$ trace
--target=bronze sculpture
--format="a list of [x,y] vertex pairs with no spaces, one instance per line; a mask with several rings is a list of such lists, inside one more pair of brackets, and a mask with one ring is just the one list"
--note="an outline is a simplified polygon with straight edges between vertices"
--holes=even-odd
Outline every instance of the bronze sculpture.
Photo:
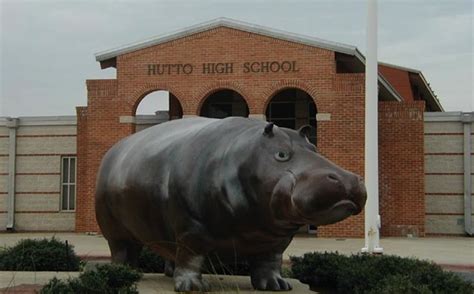
[[98,177],[96,196],[96,214],[99,225],[109,244],[113,261],[135,265],[141,248],[145,244],[167,259],[165,274],[174,277],[176,291],[207,290],[209,285],[202,279],[201,268],[206,256],[214,253],[223,258],[244,258],[249,261],[252,286],[259,290],[290,290],[292,286],[281,277],[282,254],[299,228],[305,224],[323,225],[337,222],[361,211],[365,205],[366,189],[360,177],[341,168],[321,156],[305,136],[308,126],[297,131],[278,127],[263,121],[245,118],[231,117],[222,120],[197,117],[167,122],[136,133],[122,140],[110,149],[103,159]]

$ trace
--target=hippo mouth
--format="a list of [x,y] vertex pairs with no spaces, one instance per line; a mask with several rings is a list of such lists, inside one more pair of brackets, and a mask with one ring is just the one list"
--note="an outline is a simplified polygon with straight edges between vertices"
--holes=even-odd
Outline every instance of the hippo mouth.
[[342,200],[331,206],[333,207],[329,209],[331,210],[340,209],[344,209],[352,212],[352,215],[356,215],[361,212],[362,209],[354,202],[350,200]]
[[356,215],[361,212],[362,208],[354,202],[350,200],[344,199],[346,200],[340,200],[330,207],[322,211],[317,211],[314,215],[310,216],[305,215],[292,200],[293,207],[295,207],[299,216],[305,223],[317,225],[326,225],[335,223],[345,219],[351,215]]

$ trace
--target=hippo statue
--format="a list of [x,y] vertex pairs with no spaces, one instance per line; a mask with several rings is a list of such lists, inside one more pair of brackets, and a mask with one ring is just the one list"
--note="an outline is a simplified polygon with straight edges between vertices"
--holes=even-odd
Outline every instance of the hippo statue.
[[215,254],[224,260],[244,259],[248,261],[252,286],[258,290],[291,290],[291,285],[281,277],[282,254],[300,227],[306,224],[325,225],[334,223],[361,212],[366,202],[366,190],[361,177],[343,169],[322,156],[307,138],[308,126],[295,130],[279,127],[261,120],[238,117],[219,119],[197,117],[171,121],[148,128],[125,138],[113,146],[104,156],[98,175],[96,195],[96,215],[99,226],[110,247],[113,262],[135,265],[144,244],[166,259],[165,274],[174,278],[175,291],[208,290],[210,285],[202,277],[203,264],[208,256]]

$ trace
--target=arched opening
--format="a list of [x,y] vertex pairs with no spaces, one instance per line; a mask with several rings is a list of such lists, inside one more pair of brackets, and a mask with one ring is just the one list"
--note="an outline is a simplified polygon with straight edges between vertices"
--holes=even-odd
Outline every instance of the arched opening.
[[177,98],[169,91],[159,90],[150,93],[143,97],[137,107],[135,115],[136,121],[136,131],[139,131],[151,126],[171,120],[182,118],[183,114],[182,106]]
[[276,93],[267,105],[266,112],[266,116],[267,120],[274,123],[278,126],[294,129],[297,129],[304,125],[309,125],[313,127],[310,133],[309,140],[316,145],[317,141],[317,123],[316,119],[317,109],[313,99],[308,93],[297,88],[287,88]]
[[237,116],[248,117],[249,113],[249,109],[247,104],[244,98],[240,94],[235,91],[228,89],[223,89],[225,90],[220,90],[213,93],[207,97],[202,106],[200,112],[200,116],[208,117],[213,118],[223,118],[231,116]]
[[[314,144],[317,145],[317,123],[316,119],[317,109],[313,99],[308,93],[297,88],[287,88],[276,93],[269,102],[266,109],[266,119],[280,127],[284,127],[293,129],[297,129],[304,125],[308,125],[312,126],[308,139]],[[317,227],[313,225],[308,225],[305,230],[310,234],[317,234]]]

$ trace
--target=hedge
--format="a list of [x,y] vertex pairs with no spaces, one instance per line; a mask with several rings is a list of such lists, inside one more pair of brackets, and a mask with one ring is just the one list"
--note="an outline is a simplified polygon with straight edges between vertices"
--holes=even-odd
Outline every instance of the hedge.
[[464,281],[453,273],[444,271],[439,266],[432,263],[411,258],[405,258],[389,255],[374,255],[360,254],[349,256],[325,252],[327,253],[308,253],[301,257],[291,257],[293,276],[314,289],[331,289],[339,293],[458,293],[473,293],[474,287],[469,283]]
[[74,253],[73,246],[54,238],[50,239],[25,239],[20,241],[12,247],[8,247],[0,250],[0,270],[5,271],[79,271],[80,258]]
[[40,293],[45,294],[86,294],[90,293],[105,294],[134,294],[138,293],[137,287],[137,283],[140,279],[142,275],[138,272],[125,265],[113,264],[106,264],[104,265],[97,266],[96,270],[87,271],[80,274],[79,278],[69,279],[65,281],[54,278],[46,285],[42,289]]

